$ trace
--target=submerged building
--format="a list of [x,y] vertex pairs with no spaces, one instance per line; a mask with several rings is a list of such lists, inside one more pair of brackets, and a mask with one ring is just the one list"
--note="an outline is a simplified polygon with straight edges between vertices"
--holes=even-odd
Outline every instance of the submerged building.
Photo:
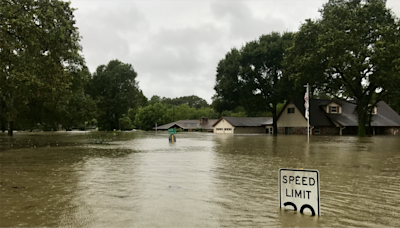
[[[347,134],[357,134],[358,130],[358,120],[356,112],[355,113],[356,104],[348,101],[323,99],[310,99],[309,104],[309,120],[310,134],[340,135]],[[305,113],[304,100],[300,99],[295,101],[287,101],[278,116],[277,124],[278,130],[278,134],[307,134],[307,120],[305,117]],[[384,101],[380,101],[372,110],[371,126],[374,134],[390,134],[395,135],[400,134],[400,115],[397,113],[388,105]]]

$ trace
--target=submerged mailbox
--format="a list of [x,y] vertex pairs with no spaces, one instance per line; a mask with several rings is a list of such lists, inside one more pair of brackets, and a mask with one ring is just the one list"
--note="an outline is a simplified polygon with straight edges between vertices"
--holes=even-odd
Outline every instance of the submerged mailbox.
[[291,207],[294,211],[298,210],[302,213],[308,209],[312,215],[321,215],[320,208],[320,201],[319,172],[316,170],[292,169],[279,169],[279,187],[280,207]]

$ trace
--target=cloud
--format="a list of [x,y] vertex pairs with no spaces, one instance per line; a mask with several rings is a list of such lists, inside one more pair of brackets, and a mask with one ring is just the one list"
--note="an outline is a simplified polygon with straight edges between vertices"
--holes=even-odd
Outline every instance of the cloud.
[[103,5],[100,7],[89,8],[84,11],[77,11],[77,22],[82,39],[81,43],[83,47],[83,52],[89,67],[92,71],[101,64],[106,64],[113,59],[127,59],[130,54],[130,45],[133,39],[140,39],[140,35],[147,25],[148,24],[144,16],[145,15],[132,4],[122,8],[109,5]]
[[[75,14],[82,39],[83,52],[88,66],[92,73],[100,64],[107,64],[110,60],[117,59],[125,63],[131,63],[138,75],[139,85],[145,95],[149,98],[154,95],[164,96],[173,98],[183,96],[196,95],[205,99],[209,102],[215,92],[213,89],[218,61],[233,47],[240,48],[247,42],[257,39],[263,34],[267,34],[273,31],[283,32],[288,31],[297,31],[303,21],[309,18],[315,19],[321,17],[318,11],[327,0],[245,0],[240,0],[166,1],[133,1],[111,0],[95,1],[71,0],[72,7],[78,8]],[[388,0],[387,6],[392,8],[396,15],[400,17],[400,0]]]

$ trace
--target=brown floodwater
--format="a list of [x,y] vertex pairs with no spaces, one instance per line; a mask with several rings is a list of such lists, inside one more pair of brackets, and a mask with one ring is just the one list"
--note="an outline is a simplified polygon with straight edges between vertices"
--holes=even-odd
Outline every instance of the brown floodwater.
[[[0,227],[208,227],[290,227],[294,226],[317,227],[400,227],[400,136],[365,137],[312,136],[308,144],[306,136],[286,135],[219,135],[208,133],[177,133],[177,143],[168,143],[168,133],[135,131],[116,134],[75,132],[38,133],[16,132],[12,138],[0,132]],[[313,216],[279,208],[278,175],[279,168],[293,168],[316,169],[320,173],[321,216]],[[89,138],[97,139],[101,136],[108,139],[108,144],[89,144]]]

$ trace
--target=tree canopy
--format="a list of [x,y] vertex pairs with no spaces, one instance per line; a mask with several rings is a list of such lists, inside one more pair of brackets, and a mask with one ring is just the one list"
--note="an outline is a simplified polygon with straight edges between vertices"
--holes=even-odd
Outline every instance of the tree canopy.
[[291,46],[293,33],[288,33],[280,34],[273,31],[271,34],[263,35],[257,40],[249,42],[239,51],[233,48],[218,65],[217,69],[216,84],[214,88],[216,91],[214,98],[216,108],[220,110],[230,110],[242,106],[251,115],[259,111],[268,111],[272,114],[274,126],[274,133],[277,134],[277,105],[285,100],[289,96],[288,91],[290,91],[290,82],[284,74],[283,67],[283,61],[286,49]]
[[206,100],[195,95],[188,96],[184,96],[175,98],[160,97],[160,96],[155,95],[153,96],[152,96],[149,102],[150,104],[161,103],[167,106],[167,107],[178,106],[183,104],[187,104],[190,108],[191,107],[198,109],[202,107],[209,107],[209,105]]
[[331,0],[320,9],[321,19],[306,21],[295,37],[294,44],[290,51],[295,58],[294,65],[297,69],[296,80],[302,83],[309,81],[316,88],[328,91],[333,95],[345,99],[354,99],[357,105],[356,110],[358,118],[358,132],[360,136],[365,135],[365,127],[372,103],[377,102],[384,96],[391,94],[399,89],[393,86],[400,80],[399,71],[400,41],[399,21],[386,6],[386,1],[380,0]]
[[[73,79],[73,73],[83,69],[84,64],[83,59],[79,54],[81,48],[79,35],[70,3],[57,0],[3,0],[0,5],[0,102],[2,122],[7,121],[9,125],[8,135],[12,135],[14,122],[20,120],[34,109],[38,110],[42,107],[54,109],[68,102],[71,83]],[[40,103],[46,100],[46,104]]]
[[137,74],[134,70],[131,64],[122,63],[120,60],[112,60],[106,65],[100,65],[87,85],[86,88],[87,93],[91,95],[97,102],[98,114],[98,122],[102,128],[107,130],[120,129],[119,119],[123,117],[122,114],[128,114],[128,110],[131,108],[138,108],[144,101],[142,100],[147,100],[140,91],[136,80]]

